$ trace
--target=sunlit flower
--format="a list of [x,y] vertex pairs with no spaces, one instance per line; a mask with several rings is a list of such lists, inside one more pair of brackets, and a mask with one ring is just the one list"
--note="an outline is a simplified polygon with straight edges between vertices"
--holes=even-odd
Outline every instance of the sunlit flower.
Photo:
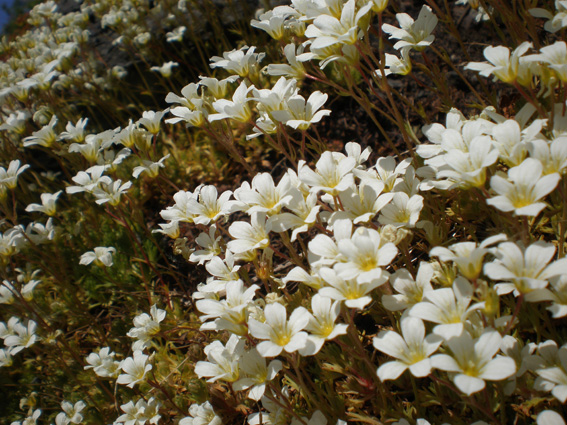
[[505,379],[516,373],[516,365],[513,359],[503,356],[494,357],[500,348],[502,338],[498,332],[492,329],[487,329],[479,338],[473,339],[466,331],[460,336],[449,339],[447,344],[451,351],[452,355],[440,354],[433,356],[431,360],[434,367],[452,373],[452,379],[459,390],[468,395],[481,391],[486,385],[485,380],[498,381]]
[[373,300],[370,294],[373,290],[386,282],[387,278],[384,274],[367,282],[359,282],[356,278],[348,279],[344,279],[334,270],[329,268],[323,267],[318,272],[326,285],[320,289],[318,293],[333,300],[343,301],[347,307],[361,310]]
[[381,239],[379,232],[375,230],[361,227],[355,230],[350,239],[345,238],[338,241],[338,248],[343,257],[343,261],[335,264],[334,268],[341,277],[346,280],[355,279],[361,283],[377,282],[380,281],[383,283],[388,279],[384,276],[385,272],[381,268],[389,265],[398,253],[397,249],[393,243],[384,243]]
[[346,334],[348,326],[345,324],[335,323],[340,313],[340,302],[336,301],[332,302],[331,298],[324,297],[319,294],[315,294],[312,298],[311,303],[313,313],[309,315],[309,323],[305,329],[308,333],[307,341],[305,347],[299,350],[299,353],[304,356],[308,356],[317,354],[323,346],[324,342],[332,340],[338,336]]
[[509,48],[504,46],[489,46],[484,49],[484,55],[489,63],[483,62],[471,62],[466,65],[465,69],[470,69],[475,71],[479,71],[480,75],[485,76],[494,75],[495,80],[499,79],[503,82],[508,83],[512,83],[518,80],[522,84],[526,80],[525,75],[527,71],[527,64],[526,59],[521,57],[533,46],[530,42],[525,42],[521,44],[511,53]]
[[503,283],[496,284],[495,288],[500,295],[512,292],[517,296],[521,294],[526,296],[527,300],[539,300],[542,296],[547,297],[549,293],[543,289],[547,287],[550,278],[564,274],[567,269],[567,257],[551,262],[556,250],[555,245],[541,241],[537,241],[524,249],[519,247],[515,242],[502,242],[494,252],[495,260],[484,265],[484,273],[492,279]]
[[229,250],[236,254],[240,254],[251,251],[268,247],[270,242],[269,233],[271,229],[271,225],[270,220],[266,221],[265,213],[257,212],[251,215],[251,223],[239,221],[232,223],[229,229],[229,233],[234,239],[228,242],[227,246]]
[[435,37],[431,34],[437,25],[438,19],[432,11],[431,7],[423,5],[416,21],[407,14],[403,13],[396,14],[396,18],[401,28],[397,28],[389,24],[383,24],[382,29],[385,33],[390,34],[390,39],[396,39],[400,40],[394,46],[395,49],[401,49],[405,47],[410,47],[417,50],[422,50],[433,42]]
[[229,52],[224,52],[223,57],[213,56],[211,60],[210,68],[215,68],[219,67],[227,70],[244,78],[251,74],[255,74],[257,71],[258,65],[264,57],[266,53],[254,53],[255,47],[244,46],[240,49],[235,49]]
[[433,277],[434,271],[432,267],[429,263],[421,262],[419,268],[416,278],[414,279],[407,269],[399,269],[389,277],[393,287],[398,293],[392,295],[386,294],[382,296],[382,303],[388,310],[393,311],[405,310],[422,301],[424,297],[429,291],[434,291],[430,281]]
[[120,416],[116,419],[115,424],[134,425],[144,425],[147,421],[151,424],[157,424],[161,416],[158,412],[161,405],[154,397],[150,397],[147,401],[140,399],[135,403],[132,401],[120,406],[124,414]]
[[439,347],[443,341],[441,337],[431,334],[426,336],[424,323],[419,319],[407,316],[403,316],[400,322],[401,335],[394,331],[381,331],[373,340],[374,347],[379,350],[399,360],[383,363],[377,370],[377,374],[381,381],[396,379],[408,368],[413,376],[418,377],[423,377],[428,376],[431,372],[432,366],[430,357]]
[[41,198],[42,204],[30,204],[26,207],[26,211],[31,212],[40,212],[44,213],[49,216],[53,216],[56,211],[56,207],[55,203],[62,191],[59,191],[53,194],[47,193],[41,193]]
[[282,304],[276,303],[266,305],[264,309],[265,319],[264,323],[258,321],[252,318],[249,319],[248,324],[250,334],[254,337],[264,341],[259,343],[256,348],[262,357],[273,357],[277,356],[284,350],[290,354],[305,347],[307,339],[307,333],[303,331],[309,322],[309,313],[304,307],[298,307],[293,311],[288,321],[286,308]]
[[473,287],[465,278],[459,277],[455,280],[452,288],[442,288],[426,292],[423,297],[423,301],[414,305],[409,311],[409,315],[430,322],[437,323],[433,330],[434,333],[441,336],[446,340],[461,335],[464,331],[464,325],[469,316],[474,312],[484,307],[484,302],[474,304],[470,306],[473,295]]
[[83,420],[82,409],[83,411],[87,404],[82,401],[78,401],[77,403],[73,404],[67,401],[62,401],[61,406],[63,412],[60,412],[56,417],[55,421],[57,425],[68,425],[69,423],[76,424],[80,424]]
[[482,270],[482,262],[485,255],[492,251],[489,247],[494,244],[506,240],[506,235],[500,234],[486,239],[478,245],[474,242],[462,242],[450,245],[448,248],[440,247],[433,248],[430,252],[430,256],[437,257],[444,262],[452,261],[457,265],[460,274],[472,281],[478,278]]
[[239,378],[239,361],[244,352],[244,347],[246,340],[241,338],[234,334],[232,334],[225,346],[219,341],[214,341],[205,347],[204,351],[207,356],[207,361],[200,361],[195,364],[195,373],[201,378],[208,377],[207,382],[211,383],[220,380],[228,382],[236,382]]
[[149,356],[144,354],[139,350],[133,352],[133,357],[129,357],[122,361],[120,367],[124,373],[120,374],[117,379],[117,383],[133,388],[135,384],[144,381],[146,373],[151,370],[153,366],[148,362]]
[[256,349],[252,349],[246,353],[240,358],[239,365],[241,374],[241,378],[233,384],[234,389],[238,392],[249,388],[248,398],[257,401],[261,399],[264,394],[266,388],[266,384],[270,381],[274,379],[283,366],[281,360],[273,360],[266,366],[266,359],[260,355]]
[[189,413],[191,416],[184,418],[179,421],[179,425],[221,425],[223,422],[222,418],[216,414],[212,406],[208,400],[204,403],[200,404],[192,404],[189,409]]
[[337,160],[330,151],[325,151],[316,164],[316,171],[311,170],[304,161],[300,161],[298,167],[298,177],[302,182],[311,187],[310,191],[317,192],[322,190],[332,195],[336,195],[354,184],[354,178],[352,171],[356,165],[356,161],[352,158],[346,158],[342,160]]
[[311,124],[319,122],[323,117],[331,114],[331,110],[324,109],[319,111],[328,98],[328,95],[316,90],[309,97],[306,102],[304,97],[300,95],[291,96],[286,102],[288,108],[280,110],[273,111],[272,115],[274,119],[287,125],[295,129],[306,130]]
[[57,117],[53,115],[49,123],[40,130],[35,132],[30,136],[23,139],[23,146],[26,147],[37,145],[45,147],[49,147],[53,145],[57,138],[57,134],[54,129],[57,122]]
[[[174,67],[178,67],[179,65],[177,62],[169,61],[160,66],[161,67],[155,66],[151,67],[150,70],[155,72],[159,72],[164,78],[170,78]],[[172,41],[168,37],[168,42]]]
[[166,315],[165,310],[158,309],[155,303],[150,309],[150,315],[143,313],[137,316],[133,320],[134,328],[130,329],[126,335],[137,340],[132,345],[133,351],[142,350],[150,345],[151,340],[160,330],[160,324],[164,319]]
[[3,185],[10,189],[16,188],[17,184],[17,179],[20,174],[30,167],[28,164],[25,164],[20,167],[20,160],[11,160],[7,170],[3,167],[0,167],[0,185]]
[[113,260],[112,258],[116,251],[115,247],[95,247],[94,251],[90,251],[83,254],[81,256],[79,264],[86,265],[91,264],[93,261],[98,267],[102,266],[111,267],[113,264]]
[[114,360],[115,353],[111,351],[109,347],[104,347],[96,353],[94,352],[89,354],[85,361],[89,364],[83,368],[86,370],[92,368],[97,375],[101,377],[117,377],[120,372],[120,362]]
[[248,104],[249,99],[248,94],[253,88],[253,86],[247,87],[246,83],[243,80],[235,91],[231,100],[223,99],[216,100],[212,105],[217,112],[218,113],[209,115],[208,120],[211,122],[218,120],[230,118],[236,121],[245,123],[251,120],[252,114],[251,110]]
[[555,173],[542,176],[543,168],[542,164],[538,160],[531,158],[527,158],[519,165],[508,170],[508,179],[496,174],[491,178],[490,183],[491,187],[499,196],[494,197],[487,199],[487,203],[502,211],[508,212],[513,211],[515,215],[536,216],[546,207],[545,203],[539,201],[544,197],[554,190],[560,179],[559,174]]
[[533,8],[528,10],[530,14],[535,17],[547,19],[547,21],[544,25],[544,29],[549,32],[554,33],[558,31],[563,28],[567,27],[567,2],[560,0],[555,0],[554,4],[555,8],[555,15],[546,9],[538,8]]

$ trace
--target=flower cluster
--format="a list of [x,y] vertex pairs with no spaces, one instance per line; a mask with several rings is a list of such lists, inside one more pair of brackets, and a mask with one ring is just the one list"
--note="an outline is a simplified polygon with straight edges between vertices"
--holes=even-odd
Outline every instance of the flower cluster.
[[0,42],[0,213],[0,368],[2,408],[12,425],[106,423],[117,425],[268,424],[316,425],[356,423],[513,423],[566,424],[558,413],[567,401],[567,340],[560,324],[567,315],[567,44],[558,37],[567,25],[567,1],[514,6],[497,0],[389,4],[388,0],[294,0],[257,13],[247,26],[250,1],[202,2],[195,0],[86,0],[72,3],[49,0],[33,7],[18,34]]

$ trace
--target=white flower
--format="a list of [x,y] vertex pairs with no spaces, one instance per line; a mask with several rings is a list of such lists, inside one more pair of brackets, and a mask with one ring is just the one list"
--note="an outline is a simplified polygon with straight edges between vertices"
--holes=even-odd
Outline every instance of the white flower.
[[328,95],[316,90],[309,97],[306,102],[304,97],[300,95],[294,95],[286,100],[287,108],[281,110],[273,111],[272,115],[274,119],[287,125],[297,130],[306,130],[311,124],[319,122],[324,116],[328,116],[332,110],[319,110],[328,99]]
[[[198,310],[205,314],[199,318],[204,322],[200,330],[228,330],[233,333],[239,335],[246,335],[248,331],[246,324],[248,319],[249,309],[253,304],[255,293],[260,287],[257,285],[252,285],[246,289],[242,280],[226,282],[226,300],[220,300],[213,298],[207,298],[196,301],[196,306]],[[205,322],[210,319],[216,319],[212,322]]]
[[110,351],[110,347],[105,347],[100,349],[98,353],[91,353],[87,356],[86,361],[89,364],[83,368],[86,369],[92,369],[98,376],[103,377],[116,377],[120,372],[120,362],[114,360],[115,353]]
[[484,49],[484,56],[491,63],[481,62],[471,62],[466,65],[465,69],[470,69],[475,71],[479,71],[480,75],[485,76],[494,75],[494,79],[507,83],[513,83],[518,80],[520,84],[526,82],[526,73],[528,72],[527,61],[521,57],[533,45],[529,42],[525,42],[521,44],[510,54],[510,48],[503,46],[489,46]]
[[14,287],[11,282],[8,281],[4,279],[0,285],[0,304],[12,304],[15,298],[13,297],[18,294],[18,292]]
[[292,212],[285,212],[272,216],[271,221],[273,231],[282,232],[293,228],[290,240],[294,242],[299,234],[303,232],[307,232],[312,225],[316,222],[321,205],[316,205],[318,201],[316,193],[309,193],[306,198],[299,189],[293,188],[288,191],[288,200],[283,204]]
[[232,334],[225,346],[219,341],[215,341],[205,347],[204,351],[207,356],[207,361],[200,361],[195,364],[195,372],[199,378],[208,377],[207,382],[211,383],[220,380],[228,382],[236,382],[239,378],[239,361],[244,352],[244,347],[246,340],[234,334]]
[[270,243],[269,234],[271,230],[271,225],[270,220],[266,221],[265,213],[257,212],[252,214],[250,223],[239,221],[232,223],[228,230],[230,235],[235,239],[228,242],[227,246],[229,250],[236,254],[247,253],[259,249],[263,249],[268,247]]
[[422,301],[424,297],[428,292],[433,291],[433,287],[430,283],[434,273],[433,267],[429,263],[421,262],[419,268],[415,281],[407,269],[399,269],[389,277],[393,287],[398,293],[393,295],[382,295],[382,301],[383,306],[391,311],[405,310]]
[[492,129],[493,144],[498,149],[500,159],[510,167],[520,165],[527,155],[528,147],[528,143],[537,136],[541,137],[540,132],[543,123],[539,120],[522,130],[520,124],[515,120],[507,120],[494,126]]
[[503,356],[494,356],[500,349],[502,338],[498,332],[493,329],[487,329],[479,338],[473,339],[466,331],[460,336],[449,339],[447,343],[453,355],[442,354],[434,355],[431,359],[433,367],[446,371],[455,373],[451,378],[459,390],[468,396],[485,388],[485,380],[496,381],[508,378],[516,373],[516,365],[513,359]]
[[247,94],[253,89],[253,86],[247,87],[246,82],[242,81],[238,88],[235,91],[231,100],[223,99],[216,100],[212,105],[217,113],[215,114],[209,115],[208,120],[211,122],[229,118],[239,122],[246,123],[250,121],[252,117],[252,113],[248,103],[250,99]]
[[237,204],[235,201],[228,201],[232,194],[231,190],[225,191],[219,196],[216,188],[213,184],[201,187],[198,193],[198,197],[193,197],[187,200],[187,211],[193,215],[193,221],[197,224],[201,224],[208,225],[217,221],[222,217],[226,217],[232,212],[233,212]]
[[466,188],[475,187],[484,187],[486,176],[486,168],[492,165],[498,160],[499,154],[498,150],[494,148],[492,139],[487,136],[480,136],[473,139],[469,146],[469,152],[464,152],[458,149],[452,149],[443,156],[443,159],[448,166],[437,171],[437,178],[446,178],[455,183],[446,188],[450,190],[456,187]]
[[380,278],[371,280],[367,282],[360,282],[356,279],[344,279],[335,271],[329,268],[323,267],[318,272],[321,277],[324,281],[326,286],[321,288],[318,293],[323,296],[335,300],[344,301],[347,307],[361,310],[372,301],[372,297],[370,296],[370,292],[386,282],[387,278],[384,273]]
[[565,425],[565,422],[561,415],[554,411],[550,410],[544,410],[538,414],[536,419],[537,425]]
[[284,175],[276,187],[272,177],[269,173],[259,173],[253,178],[251,187],[247,182],[235,191],[235,198],[243,204],[242,208],[249,214],[260,212],[270,215],[279,213],[281,209],[291,198],[290,189],[291,191],[291,184],[288,174]]
[[183,39],[184,34],[186,31],[186,27],[184,26],[180,26],[176,28],[173,31],[166,33],[166,41],[169,43],[177,42],[181,42]]
[[308,356],[317,354],[320,350],[325,342],[333,339],[340,335],[346,334],[348,326],[345,324],[337,324],[335,323],[340,313],[340,301],[333,302],[330,298],[324,297],[319,294],[315,294],[312,298],[311,303],[313,314],[309,314],[309,322],[305,330],[309,332],[307,342],[305,347],[298,352],[303,356]]
[[545,203],[539,201],[555,189],[560,179],[559,174],[555,173],[542,176],[543,166],[538,160],[531,158],[527,158],[519,165],[508,170],[508,180],[498,175],[492,177],[490,183],[491,187],[499,196],[487,199],[487,204],[491,205],[500,210],[506,212],[513,211],[515,215],[536,216],[546,207]]
[[384,186],[383,192],[389,192],[393,191],[395,186],[402,182],[403,178],[411,163],[411,159],[406,159],[397,164],[395,158],[390,156],[391,157],[380,157],[377,161],[374,167],[367,170],[361,170],[357,169],[353,170],[354,174],[363,182],[376,183],[382,183]]
[[316,165],[316,171],[311,170],[302,159],[298,166],[298,176],[301,181],[311,187],[310,191],[315,192],[322,190],[334,196],[338,195],[342,191],[346,189],[354,184],[354,177],[352,173],[353,168],[357,165],[354,158],[347,158],[340,160],[336,159],[332,152],[326,151],[321,156]]
[[551,289],[549,298],[552,302],[552,305],[546,308],[552,313],[552,318],[558,318],[567,316],[567,274],[562,274],[554,277],[549,280]]
[[208,233],[202,232],[195,240],[195,242],[204,249],[194,251],[190,256],[189,261],[193,263],[197,263],[200,265],[210,260],[215,256],[221,254],[221,245],[220,247],[221,236],[216,236],[217,228],[215,225],[211,225]]
[[386,225],[390,224],[399,227],[404,227],[413,228],[418,222],[423,205],[423,197],[420,195],[414,195],[410,197],[404,192],[395,192],[391,201],[381,209],[381,213],[378,220],[381,224]]
[[338,241],[338,249],[344,260],[336,264],[334,268],[341,277],[346,280],[355,279],[360,283],[378,282],[385,283],[388,277],[384,277],[385,272],[380,268],[388,266],[398,253],[397,249],[393,243],[384,243],[381,239],[380,233],[376,230],[361,227],[356,230],[350,239],[345,238]]
[[468,317],[475,311],[484,307],[484,303],[478,303],[469,307],[473,294],[473,289],[471,284],[467,280],[462,277],[458,277],[454,282],[452,288],[443,288],[425,292],[423,297],[424,301],[416,304],[409,310],[409,315],[415,317],[438,324],[433,331],[436,334],[441,336],[445,339],[449,339],[456,336],[460,336],[464,330],[464,324]]
[[289,64],[269,64],[266,71],[268,75],[289,77],[294,79],[301,80],[304,76],[306,72],[302,62],[298,61],[297,56],[303,53],[303,46],[299,45],[296,51],[296,46],[293,44],[287,44],[284,49],[284,54],[288,63]]
[[85,139],[85,128],[88,122],[88,118],[80,118],[75,125],[69,121],[66,126],[66,131],[62,132],[59,136],[60,139],[73,141],[77,143],[82,143]]
[[192,223],[195,215],[189,208],[191,204],[190,201],[192,199],[197,200],[201,186],[198,186],[194,192],[186,191],[178,191],[173,197],[175,204],[174,206],[170,206],[160,212],[161,217],[165,220],[170,221],[187,222]]
[[163,157],[157,162],[146,160],[142,160],[142,165],[135,167],[133,170],[132,176],[137,179],[142,173],[146,173],[149,177],[154,178],[158,176],[160,168],[165,168],[164,161],[170,157],[170,154]]
[[86,265],[90,264],[93,262],[99,267],[103,266],[110,267],[113,265],[113,261],[112,257],[117,250],[113,247],[95,247],[94,251],[90,251],[83,254],[81,256],[79,264]]
[[0,367],[9,367],[13,364],[13,360],[12,353],[10,348],[4,348],[0,349]]
[[261,54],[254,53],[255,47],[244,46],[240,49],[235,49],[229,52],[224,52],[222,58],[217,56],[212,56],[210,67],[214,68],[221,67],[244,78],[251,74],[255,74],[257,71],[258,65],[264,57],[266,53],[259,53]]
[[370,11],[372,5],[368,3],[365,4],[356,11],[356,0],[349,0],[342,6],[342,10],[339,18],[326,14],[321,14],[314,19],[313,24],[309,25],[305,32],[305,36],[314,39],[311,45],[311,49],[324,49],[337,44],[342,44],[353,45],[364,34],[358,25],[359,21]]
[[235,282],[239,280],[238,270],[240,269],[241,265],[235,265],[234,256],[231,251],[226,251],[224,260],[218,256],[214,256],[211,260],[206,263],[205,268],[211,276],[207,279],[207,283],[200,290],[204,292],[219,293],[224,293],[226,286],[229,282]]
[[104,184],[108,185],[112,183],[111,177],[102,175],[105,171],[105,166],[95,166],[90,168],[86,171],[79,171],[77,175],[71,178],[78,186],[68,186],[65,191],[70,194],[82,192],[91,192],[100,185]]
[[207,402],[200,404],[192,404],[189,409],[190,417],[185,417],[179,421],[179,425],[222,425],[223,422],[221,417],[216,414],[211,404],[207,400]]
[[284,22],[286,19],[285,15],[274,14],[274,11],[270,10],[259,16],[260,21],[253,19],[250,24],[252,27],[260,29],[267,32],[273,39],[277,40],[281,40],[284,36]]
[[[412,64],[411,59],[409,55],[410,50],[409,46],[401,49],[401,58],[391,54],[386,53],[385,58],[384,75],[387,76],[391,74],[404,75],[408,75],[412,70]],[[380,79],[382,76],[380,69],[376,69],[373,74]]]
[[265,323],[262,323],[252,318],[249,319],[248,324],[250,334],[254,337],[265,341],[259,343],[256,348],[262,357],[273,357],[277,356],[284,350],[289,353],[294,352],[305,347],[307,338],[307,334],[303,331],[309,322],[309,313],[304,307],[297,307],[290,316],[289,320],[286,319],[287,314],[286,309],[282,304],[276,303],[266,305],[264,309]]
[[505,242],[500,244],[495,252],[496,260],[484,265],[484,273],[493,280],[510,283],[499,283],[494,286],[500,296],[514,291],[515,296],[526,295],[527,301],[538,301],[544,299],[549,299],[549,292],[545,289],[550,278],[564,274],[567,269],[567,258],[558,259],[549,264],[555,254],[556,249],[554,245],[542,241],[538,241],[523,249],[513,242]]
[[531,56],[534,60],[538,60],[546,64],[551,69],[555,71],[555,75],[563,82],[567,82],[567,44],[563,41],[558,41],[553,44],[540,48],[540,54]]
[[81,412],[87,405],[82,401],[78,401],[77,403],[73,404],[67,401],[64,401],[60,404],[63,411],[58,414],[55,420],[57,425],[66,425],[70,423],[76,424],[80,424],[83,420],[83,416]]
[[535,389],[541,391],[549,392],[562,403],[567,402],[567,345],[558,348],[556,342],[552,340],[548,340],[539,344],[537,354],[530,359],[530,368],[538,375],[534,384]]
[[143,313],[137,316],[133,320],[134,327],[126,334],[131,338],[138,340],[134,342],[132,347],[133,351],[142,350],[150,345],[151,338],[160,332],[160,327],[159,323],[163,321],[166,315],[165,310],[158,309],[155,303],[150,309],[150,315]]
[[530,157],[537,159],[543,164],[543,174],[546,175],[556,173],[563,174],[567,166],[567,137],[557,137],[557,138],[549,142],[540,139],[536,139],[529,142],[528,149],[530,153]]
[[538,8],[529,9],[529,13],[535,17],[548,19],[544,25],[544,29],[549,32],[554,33],[558,31],[563,28],[567,27],[567,2],[560,0],[555,0],[555,14],[553,14],[546,9]]
[[162,404],[153,398],[155,397],[150,397],[147,402],[143,399],[139,399],[135,404],[131,401],[121,406],[121,410],[125,413],[116,419],[115,424],[134,425],[144,425],[148,420],[150,424],[157,424],[161,416],[158,412]]
[[433,13],[431,7],[423,5],[416,21],[407,14],[403,13],[396,14],[396,18],[399,22],[401,29],[388,24],[383,24],[382,29],[385,33],[390,34],[390,39],[400,39],[394,46],[395,49],[401,49],[407,46],[417,50],[422,50],[433,42],[435,38],[431,33],[437,25],[438,19]]
[[397,379],[408,367],[413,376],[418,377],[423,377],[428,376],[431,372],[432,366],[430,357],[439,347],[444,339],[436,335],[425,335],[425,327],[423,323],[420,319],[403,315],[400,324],[402,336],[393,331],[381,331],[373,340],[374,347],[379,350],[399,360],[383,363],[377,370],[377,374],[381,381],[392,379]]
[[[165,78],[169,78],[171,77],[173,68],[179,66],[178,62],[169,61],[165,63],[160,67],[156,66],[152,66],[150,69],[151,71],[158,72]],[[169,42],[173,41],[168,37],[167,41]],[[170,34],[172,33],[167,33]]]
[[365,183],[363,179],[360,185],[348,188],[339,194],[339,198],[344,210],[334,212],[329,219],[329,224],[332,226],[337,219],[350,219],[355,224],[368,222],[387,204],[393,199],[393,193],[382,193],[385,185],[381,182],[374,182],[370,180]]
[[460,274],[472,281],[477,279],[482,271],[482,263],[484,256],[488,253],[493,251],[487,247],[507,239],[505,234],[499,234],[486,239],[478,245],[474,242],[463,242],[450,245],[448,248],[440,247],[433,248],[430,252],[430,256],[437,257],[444,262],[453,261],[457,266]]
[[122,361],[120,365],[121,368],[124,373],[120,374],[117,379],[118,384],[126,385],[132,389],[136,383],[144,381],[146,373],[151,370],[153,366],[148,363],[149,356],[142,353],[143,352],[139,350],[133,352],[133,357],[129,357]]
[[236,391],[249,389],[248,398],[257,401],[261,399],[265,391],[266,383],[274,379],[277,374],[283,367],[282,361],[276,360],[272,360],[267,366],[265,358],[260,355],[258,351],[254,348],[243,355],[240,359],[239,366],[242,377],[232,385]]
[[312,254],[314,258],[310,259],[311,267],[316,269],[322,266],[332,266],[338,261],[343,261],[345,257],[340,253],[337,243],[343,239],[351,239],[353,225],[351,220],[347,219],[344,219],[335,221],[333,228],[333,233],[334,239],[324,234],[318,234],[310,241],[308,246],[310,254]]
[[36,425],[37,421],[37,420],[42,413],[41,409],[37,409],[33,411],[32,415],[27,417],[22,421],[16,421],[11,423],[11,425]]
[[17,179],[20,174],[30,167],[28,164],[26,164],[20,167],[20,160],[11,160],[7,170],[3,167],[0,167],[0,185],[3,185],[10,189],[14,189],[17,185]]
[[53,145],[57,138],[57,134],[54,129],[54,128],[57,123],[57,119],[55,115],[53,115],[49,123],[41,129],[35,132],[30,136],[23,139],[23,146],[26,147],[37,145],[49,148]]
[[205,124],[209,113],[208,110],[208,105],[198,92],[199,85],[194,83],[190,83],[181,90],[182,97],[170,92],[166,97],[166,102],[171,103],[177,103],[183,106],[173,107],[169,111],[176,118],[170,118],[165,120],[166,123],[174,124],[181,121],[185,121],[188,126],[200,127]]
[[36,334],[37,323],[32,320],[28,320],[26,325],[25,325],[18,321],[13,323],[12,330],[13,334],[9,335],[4,338],[4,345],[10,348],[10,354],[14,355],[22,350],[31,346],[40,339]]
[[26,207],[26,211],[31,212],[42,212],[49,216],[53,216],[56,212],[56,208],[55,203],[62,191],[59,191],[53,194],[47,193],[41,193],[41,198],[42,204],[30,204]]
[[129,181],[123,184],[121,179],[115,181],[110,184],[99,187],[95,187],[92,193],[96,198],[96,203],[100,205],[108,202],[111,206],[117,206],[120,202],[121,195],[125,193],[129,190],[133,183]]
[[154,111],[144,111],[142,116],[137,123],[143,125],[151,134],[155,134],[159,133],[161,120],[168,111],[168,109],[156,112]]

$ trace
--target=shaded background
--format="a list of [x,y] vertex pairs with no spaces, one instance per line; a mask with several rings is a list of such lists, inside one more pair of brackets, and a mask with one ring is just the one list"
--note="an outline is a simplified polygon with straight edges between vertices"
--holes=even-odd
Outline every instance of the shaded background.
[[0,31],[4,31],[3,30],[5,26],[8,22],[10,18],[9,10],[15,1],[19,1],[17,0],[0,0]]

